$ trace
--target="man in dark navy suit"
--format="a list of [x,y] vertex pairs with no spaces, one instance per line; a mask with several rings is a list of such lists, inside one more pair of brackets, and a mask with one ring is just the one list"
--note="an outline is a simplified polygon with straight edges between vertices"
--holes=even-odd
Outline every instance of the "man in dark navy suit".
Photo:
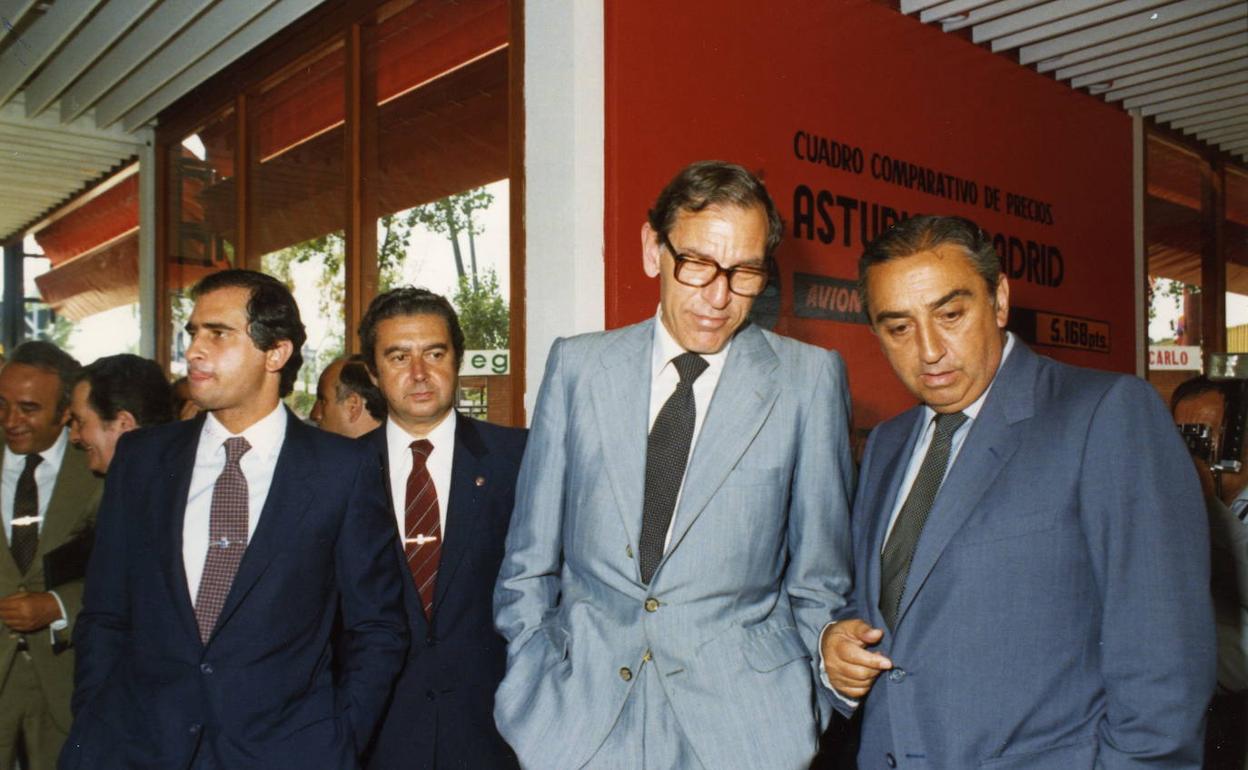
[[501,561],[526,434],[525,430],[500,427],[461,415],[454,408],[465,338],[453,308],[445,298],[423,289],[404,287],[377,296],[364,316],[359,330],[364,358],[388,403],[387,422],[360,440],[372,443],[386,465],[395,519],[411,575],[405,591],[412,645],[368,761],[369,768],[503,768],[516,766],[516,759],[493,725],[493,694],[505,671],[505,642],[493,629],[492,592]]
[[[229,270],[209,275],[195,288],[187,354],[191,395],[202,411],[197,419],[131,432],[121,438],[108,474],[81,613],[73,637],[78,650],[73,727],[59,766],[68,768],[191,768],[195,770],[351,770],[375,728],[405,654],[408,636],[403,607],[403,578],[376,454],[361,443],[308,427],[281,404],[297,376],[305,333],[293,297],[278,280],[253,271]],[[331,645],[336,618],[341,618],[341,639]]]

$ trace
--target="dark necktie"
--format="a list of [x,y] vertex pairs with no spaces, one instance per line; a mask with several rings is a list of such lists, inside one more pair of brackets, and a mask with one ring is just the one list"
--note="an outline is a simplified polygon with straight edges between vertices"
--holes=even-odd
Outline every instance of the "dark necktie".
[[439,506],[435,487],[427,466],[427,460],[434,447],[429,440],[422,439],[411,442],[413,465],[406,484],[404,549],[410,571],[421,598],[426,617],[431,617],[438,569],[440,560],[441,531]]
[[680,378],[675,390],[661,408],[650,431],[647,447],[642,529],[639,546],[642,583],[649,584],[665,550],[665,543],[688,460],[696,418],[696,409],[693,387],[695,381],[708,366],[707,361],[696,353],[683,353],[672,360]]
[[883,551],[880,603],[880,609],[889,628],[894,628],[915,549],[933,503],[945,475],[954,433],[968,418],[961,412],[936,415],[935,433],[905,502],[898,515]]
[[248,543],[248,523],[249,511],[248,484],[239,464],[242,457],[251,447],[244,437],[231,437],[225,441],[226,464],[215,483],[211,500],[208,550],[195,604],[195,613],[202,641],[206,644],[214,630]]
[[38,548],[39,530],[39,518],[38,489],[35,477],[35,469],[43,461],[39,454],[28,454],[26,458],[24,468],[18,479],[13,502],[10,547],[12,555],[20,573],[25,574],[32,563]]

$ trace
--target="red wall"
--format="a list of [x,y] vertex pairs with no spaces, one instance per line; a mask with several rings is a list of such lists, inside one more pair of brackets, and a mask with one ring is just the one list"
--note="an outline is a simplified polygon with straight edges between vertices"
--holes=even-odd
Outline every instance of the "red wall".
[[[653,315],[658,287],[642,273],[639,231],[647,209],[663,185],[683,164],[708,157],[736,161],[762,174],[789,227],[777,257],[780,269],[780,313],[776,331],[840,351],[848,363],[857,426],[871,426],[914,404],[892,374],[867,325],[796,315],[809,310],[808,299],[836,295],[795,290],[794,273],[853,280],[863,243],[856,209],[847,247],[841,202],[865,201],[869,240],[872,203],[908,213],[956,214],[972,218],[988,230],[1060,252],[1061,268],[1011,278],[1013,306],[1107,323],[1107,352],[1037,345],[1038,352],[1082,365],[1133,372],[1134,348],[1130,119],[1123,112],[969,43],[867,0],[758,3],[752,0],[606,0],[606,325],[613,328]],[[873,176],[872,158],[878,154],[962,179],[962,200],[906,188]],[[862,172],[810,161],[800,132],[861,152]],[[1045,206],[1031,211],[1045,223],[1007,211],[1007,194],[1022,195]],[[815,205],[798,235],[794,231],[798,191],[806,188]],[[989,187],[1000,191],[999,211],[985,206]],[[822,190],[828,221],[817,210]]]

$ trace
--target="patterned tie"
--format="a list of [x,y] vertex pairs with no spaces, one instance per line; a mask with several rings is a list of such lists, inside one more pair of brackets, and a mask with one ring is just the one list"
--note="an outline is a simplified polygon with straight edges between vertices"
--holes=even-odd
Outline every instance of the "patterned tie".
[[935,498],[944,478],[954,433],[968,418],[961,412],[949,414],[937,414],[935,434],[904,504],[897,517],[882,554],[882,573],[880,609],[890,629],[894,628],[916,546]]
[[696,418],[696,407],[693,389],[694,382],[709,365],[699,354],[686,352],[672,359],[679,376],[679,383],[658,414],[648,436],[642,529],[639,545],[642,583],[649,584],[664,552],[667,535],[688,460]]
[[225,440],[226,463],[214,486],[210,509],[209,544],[194,609],[202,641],[206,644],[211,636],[231,587],[248,542],[249,505],[248,484],[239,464],[242,457],[251,447],[244,437],[238,436]]
[[404,548],[410,571],[421,598],[426,617],[431,617],[438,569],[440,561],[441,533],[439,507],[436,491],[427,467],[427,460],[434,447],[429,440],[422,439],[411,442],[413,465],[406,484]]
[[38,548],[39,524],[38,490],[35,475],[35,469],[42,461],[42,457],[37,454],[26,455],[24,468],[18,479],[14,497],[10,545],[11,553],[20,573],[24,575],[32,564]]

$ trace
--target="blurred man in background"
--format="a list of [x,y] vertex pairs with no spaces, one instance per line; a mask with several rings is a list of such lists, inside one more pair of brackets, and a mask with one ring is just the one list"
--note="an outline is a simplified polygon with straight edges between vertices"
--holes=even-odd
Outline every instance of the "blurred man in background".
[[322,429],[352,438],[358,438],[378,428],[386,418],[387,411],[385,399],[370,378],[361,356],[337,359],[329,364],[322,373],[318,382],[317,399],[310,413],[310,420]]

